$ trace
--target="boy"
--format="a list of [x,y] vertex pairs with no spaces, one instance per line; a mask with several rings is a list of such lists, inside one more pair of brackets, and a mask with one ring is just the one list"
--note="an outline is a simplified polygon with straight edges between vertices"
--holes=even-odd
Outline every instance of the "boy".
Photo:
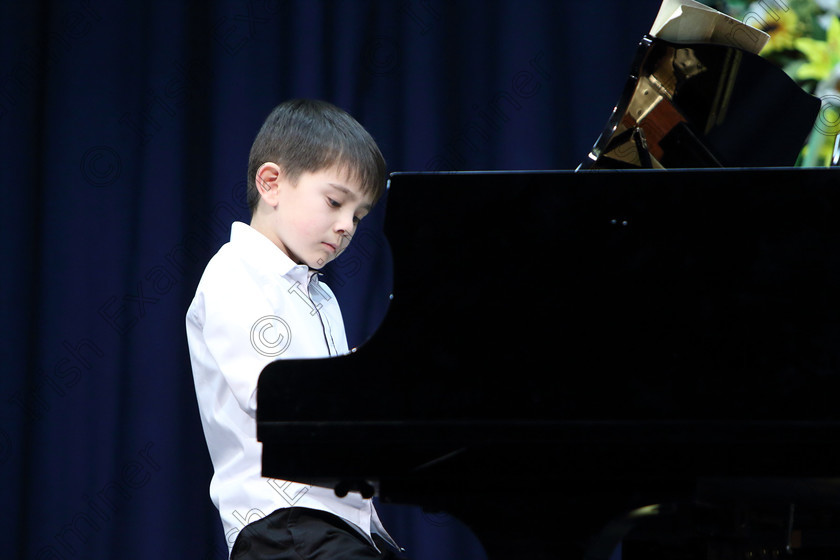
[[327,286],[319,282],[316,271],[338,256],[347,246],[357,226],[384,191],[386,164],[372,137],[348,114],[327,102],[293,99],[274,108],[258,133],[249,155],[247,197],[252,214],[250,225],[234,222],[230,239],[208,263],[186,317],[188,343],[201,419],[214,469],[209,493],[220,513],[232,558],[383,558],[393,554],[395,545],[382,527],[372,503],[354,492],[341,499],[330,489],[261,477],[261,445],[256,439],[256,390],[259,373],[272,360],[286,358],[319,358],[348,352],[344,325],[337,301]]

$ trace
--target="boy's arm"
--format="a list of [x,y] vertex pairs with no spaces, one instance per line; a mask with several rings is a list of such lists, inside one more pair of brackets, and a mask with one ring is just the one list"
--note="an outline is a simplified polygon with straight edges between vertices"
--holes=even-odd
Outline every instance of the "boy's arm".
[[[187,326],[193,369],[197,376],[196,383],[208,383],[219,382],[213,377],[221,375],[240,408],[252,416],[256,416],[256,393],[258,378],[263,368],[274,359],[257,351],[253,345],[252,330],[256,323],[267,313],[265,301],[248,293],[242,294],[240,286],[240,291],[220,291],[200,292],[187,315]],[[217,400],[226,396],[216,395]]]

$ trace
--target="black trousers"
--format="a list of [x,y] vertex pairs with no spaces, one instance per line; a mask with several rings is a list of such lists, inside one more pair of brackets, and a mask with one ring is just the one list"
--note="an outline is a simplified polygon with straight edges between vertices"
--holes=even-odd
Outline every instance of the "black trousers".
[[406,560],[402,555],[378,535],[373,535],[376,547],[372,546],[359,532],[337,516],[322,511],[306,508],[293,507],[280,509],[265,517],[246,526],[238,535],[231,553],[231,560]]

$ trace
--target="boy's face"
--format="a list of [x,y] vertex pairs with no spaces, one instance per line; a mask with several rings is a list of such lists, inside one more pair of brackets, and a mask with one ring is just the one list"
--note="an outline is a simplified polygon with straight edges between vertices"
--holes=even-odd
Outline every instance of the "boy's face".
[[[327,169],[312,173],[302,173],[295,186],[287,181],[275,164],[265,164],[260,170],[270,166],[262,181],[266,193],[263,197],[264,209],[256,215],[260,220],[252,220],[252,225],[270,239],[294,261],[318,269],[337,257],[348,245],[360,220],[366,216],[372,207],[371,197],[362,194],[360,184],[350,179],[338,169]],[[256,181],[260,184],[260,172]]]

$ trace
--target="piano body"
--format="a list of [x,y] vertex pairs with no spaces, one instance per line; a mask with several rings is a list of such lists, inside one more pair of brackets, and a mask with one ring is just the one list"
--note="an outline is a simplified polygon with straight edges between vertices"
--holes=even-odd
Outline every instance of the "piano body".
[[[321,360],[286,360],[269,365],[259,377],[257,421],[264,475],[377,495],[382,501],[417,505],[456,516],[473,530],[491,558],[607,558],[620,541],[626,558],[771,559],[784,554],[810,558],[838,551],[840,519],[840,413],[840,191],[836,169],[789,168],[804,138],[777,143],[763,140],[761,157],[785,166],[721,166],[756,154],[708,137],[715,132],[687,117],[664,143],[623,114],[640,91],[630,84],[587,163],[576,171],[400,173],[391,176],[384,233],[393,256],[393,293],[385,320],[372,337],[349,355]],[[817,106],[801,96],[797,110],[814,117]],[[653,169],[669,159],[694,164],[686,168]],[[618,146],[630,146],[636,158],[614,158]],[[671,95],[671,109],[688,115]],[[779,118],[773,130],[791,132]]]

